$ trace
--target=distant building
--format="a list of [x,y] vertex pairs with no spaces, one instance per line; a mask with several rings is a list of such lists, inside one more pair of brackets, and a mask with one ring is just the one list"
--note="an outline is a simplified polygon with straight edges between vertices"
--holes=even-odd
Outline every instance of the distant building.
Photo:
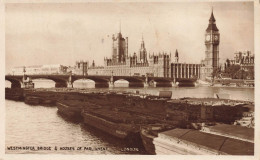
[[200,78],[200,64],[193,64],[179,63],[179,55],[177,50],[176,50],[173,64],[171,58],[172,60],[171,54],[164,52],[160,53],[147,54],[147,51],[145,47],[145,43],[143,37],[142,38],[139,53],[134,53],[131,55],[128,54],[128,38],[123,38],[122,34],[118,32],[117,37],[112,36],[112,58],[104,58],[104,66],[95,66],[94,63],[88,68],[88,75],[93,75],[128,76],[152,76],[157,77],[180,78],[191,78],[195,77]]
[[12,75],[23,75],[25,71],[26,76],[27,75],[31,75],[42,74],[67,74],[67,69],[68,67],[63,65],[57,64],[53,64],[55,65],[41,65],[25,66],[27,67],[22,66],[18,67],[14,67],[12,70]]
[[88,61],[84,61],[82,60],[80,61],[76,61],[75,67],[71,70],[72,74],[81,75],[86,76],[87,75],[88,67]]
[[200,70],[201,64],[193,64],[179,63],[179,54],[177,50],[176,50],[174,58],[174,62],[172,63],[171,64],[171,77],[174,78],[200,78]]
[[220,67],[219,64],[219,48],[220,36],[219,31],[216,25],[216,21],[212,9],[211,17],[210,17],[208,26],[205,33],[205,43],[206,49],[205,54],[205,58],[206,59],[202,60],[201,74],[201,78],[203,79],[205,79],[208,77],[212,77],[212,74],[214,69],[218,69]]
[[129,76],[146,76],[147,74],[159,77],[170,77],[170,71],[171,55],[164,52],[162,53],[153,54],[148,56],[145,46],[144,39],[142,38],[139,54],[133,53],[133,55],[128,55],[128,38],[123,38],[123,37],[120,31],[116,38],[113,34],[112,41],[112,58],[104,58],[104,67],[100,66],[93,66],[93,65],[88,68],[88,75],[106,75]]
[[[235,55],[233,60],[229,60],[231,66],[232,65],[238,65],[240,66],[242,70],[248,71],[250,69],[254,69],[254,54],[251,53],[251,51],[242,51],[244,52],[238,51],[240,52],[235,52],[234,55]],[[227,66],[228,65],[226,61],[225,66]]]

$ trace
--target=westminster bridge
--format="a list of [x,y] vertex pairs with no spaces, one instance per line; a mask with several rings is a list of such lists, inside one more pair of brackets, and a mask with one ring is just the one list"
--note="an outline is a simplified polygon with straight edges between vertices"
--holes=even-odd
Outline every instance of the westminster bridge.
[[55,82],[55,86],[56,88],[60,88],[65,87],[72,88],[73,86],[74,81],[78,80],[85,79],[93,80],[95,83],[95,87],[112,87],[114,86],[114,82],[120,80],[125,80],[129,82],[129,87],[145,87],[149,86],[162,87],[170,87],[176,84],[176,82],[179,86],[184,85],[194,86],[194,84],[197,80],[197,78],[173,78],[161,77],[139,76],[113,76],[91,75],[84,75],[86,76],[80,75],[6,75],[4,79],[11,82],[11,88],[25,88],[27,84],[33,80],[38,79],[46,79],[51,80]]

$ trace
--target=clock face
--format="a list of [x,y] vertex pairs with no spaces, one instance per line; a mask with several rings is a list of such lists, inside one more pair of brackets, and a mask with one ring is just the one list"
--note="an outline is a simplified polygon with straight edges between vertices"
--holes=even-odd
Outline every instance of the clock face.
[[214,37],[215,40],[218,40],[218,36],[216,34]]
[[211,40],[210,39],[210,35],[207,35],[206,38],[207,41]]

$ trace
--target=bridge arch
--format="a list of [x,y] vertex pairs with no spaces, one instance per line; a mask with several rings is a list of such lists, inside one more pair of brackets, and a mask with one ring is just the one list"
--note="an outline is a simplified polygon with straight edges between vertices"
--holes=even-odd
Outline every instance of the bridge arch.
[[51,80],[55,82],[55,88],[60,88],[67,87],[68,85],[68,80],[65,78],[59,78],[54,75],[53,76],[41,75],[38,75],[34,76],[27,76],[33,81],[37,79],[44,79]]
[[73,85],[75,81],[85,79],[92,80],[94,82],[95,88],[104,88],[109,87],[109,81],[110,79],[105,77],[93,76],[86,76],[88,77],[84,76],[73,76],[71,80],[71,82]]
[[130,82],[124,79],[119,79],[115,81],[114,82],[114,87],[129,87]]
[[95,81],[92,80],[87,78],[81,78],[83,79],[78,79],[73,81],[73,88],[95,88]]
[[157,77],[150,77],[149,76],[148,81],[149,86],[160,87],[171,87],[174,85],[172,84],[173,82],[171,78]]
[[54,88],[56,83],[54,80],[46,78],[36,78],[31,81],[34,83],[34,88]]
[[136,77],[130,76],[132,77],[122,76],[114,76],[113,79],[113,83],[114,83],[119,80],[124,80],[130,83],[127,85],[130,87],[144,87],[145,79],[145,78],[140,77]]
[[11,88],[12,82],[8,80],[5,80],[5,88]]
[[11,82],[11,88],[21,88],[22,84],[22,81],[18,79],[14,78],[5,78],[5,80]]

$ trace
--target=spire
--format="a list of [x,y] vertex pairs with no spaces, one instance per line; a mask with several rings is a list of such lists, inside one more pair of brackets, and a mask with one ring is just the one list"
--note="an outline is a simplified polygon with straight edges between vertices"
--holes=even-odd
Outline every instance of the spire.
[[176,48],[175,57],[179,57],[178,54],[178,52]]
[[216,20],[213,13],[213,6],[212,9],[211,16],[210,16],[208,28],[207,27],[206,31],[219,31],[217,27],[215,21],[216,23]]
[[214,23],[216,21],[214,17],[213,11],[213,7],[212,5],[212,10],[210,19],[209,20],[210,23]]
[[119,33],[121,33],[121,20],[120,18],[119,25]]
[[142,35],[141,48],[141,49],[145,49],[144,38],[143,37],[143,33]]

